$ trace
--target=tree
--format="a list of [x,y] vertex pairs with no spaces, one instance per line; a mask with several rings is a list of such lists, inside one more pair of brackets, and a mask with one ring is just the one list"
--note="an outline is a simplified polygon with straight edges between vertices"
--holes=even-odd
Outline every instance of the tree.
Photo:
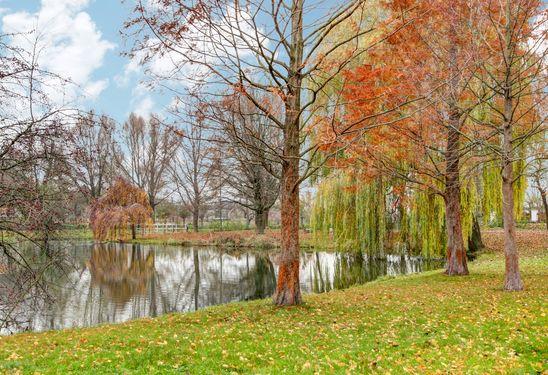
[[71,129],[72,153],[73,177],[78,187],[82,190],[89,201],[99,198],[103,193],[106,187],[113,178],[115,171],[115,160],[114,153],[119,153],[114,139],[115,133],[115,123],[105,115],[98,117],[92,112],[80,116],[75,126]]
[[[220,103],[209,103],[207,114],[202,112],[203,116],[216,123],[213,141],[216,143],[225,165],[224,170],[226,175],[225,182],[230,188],[233,196],[231,200],[243,207],[254,211],[255,225],[257,234],[263,234],[268,223],[269,211],[277,200],[279,193],[280,168],[278,162],[272,160],[266,148],[281,149],[281,132],[271,120],[256,109],[254,105],[244,96],[237,94],[231,97],[227,97]],[[270,101],[277,102],[273,96]],[[263,97],[263,102],[270,99]]]
[[168,127],[163,127],[159,119],[153,115],[148,121],[132,113],[123,126],[121,143],[126,152],[118,157],[118,164],[125,177],[147,193],[150,204],[153,210],[164,199],[159,197],[163,189],[167,187],[169,167],[179,146],[179,137]]
[[[390,1],[387,10],[390,14],[402,14],[403,20],[412,20],[411,25],[403,32],[390,37],[388,42],[371,51],[360,65],[346,73],[344,85],[348,101],[341,125],[377,112],[388,104],[389,108],[412,98],[414,102],[399,113],[400,118],[392,118],[390,126],[376,126],[378,119],[374,117],[369,120],[371,127],[375,126],[361,141],[350,146],[346,154],[347,162],[339,161],[342,167],[355,170],[356,161],[366,172],[361,174],[367,179],[383,176],[401,181],[401,194],[410,188],[426,192],[432,201],[436,194],[443,199],[447,243],[446,250],[447,265],[446,270],[447,275],[467,275],[468,271],[463,231],[461,197],[462,193],[461,178],[473,169],[463,170],[463,161],[474,143],[468,142],[470,129],[468,114],[477,107],[476,101],[471,101],[472,93],[470,87],[475,70],[467,62],[478,53],[477,42],[473,37],[468,23],[478,16],[466,1],[417,1]],[[332,127],[327,123],[327,138]]]
[[484,102],[490,110],[491,116],[486,119],[476,119],[488,128],[490,137],[485,137],[484,144],[499,158],[502,181],[502,206],[505,237],[505,274],[504,289],[510,291],[523,290],[523,285],[519,269],[519,260],[515,237],[514,191],[516,182],[520,176],[515,170],[515,164],[525,158],[518,152],[529,139],[546,130],[546,59],[548,52],[546,48],[546,26],[548,19],[544,3],[536,0],[507,0],[498,2],[480,2],[481,12],[486,15],[481,22],[476,23],[476,32],[484,43],[483,48],[489,48],[491,52],[489,56],[477,62],[480,69],[477,75],[481,85],[477,92],[478,97],[489,97]]
[[125,239],[129,227],[131,230],[131,238],[136,239],[136,225],[145,225],[151,221],[151,216],[153,211],[148,199],[148,195],[141,189],[122,178],[118,177],[104,195],[92,203],[90,218],[90,223],[95,239],[101,240],[114,239]]
[[182,135],[182,141],[170,165],[170,170],[173,182],[177,193],[183,202],[190,208],[192,216],[193,230],[199,232],[199,221],[202,213],[209,199],[209,187],[211,176],[211,160],[208,155],[209,149],[203,136],[203,128],[194,123],[189,123],[183,130],[179,129]]
[[[322,146],[322,142],[313,142],[310,138],[312,122],[308,112],[318,100],[318,96],[333,79],[358,56],[370,48],[355,42],[375,29],[375,25],[364,18],[365,0],[333,1],[332,9],[326,9],[315,2],[303,0],[275,0],[269,3],[257,0],[228,3],[212,0],[198,1],[164,0],[161,7],[152,7],[140,0],[135,8],[136,17],[126,24],[128,32],[137,38],[131,52],[145,64],[166,60],[169,70],[150,69],[151,78],[165,86],[171,86],[176,93],[180,93],[180,82],[194,83],[193,89],[198,88],[202,98],[216,100],[220,95],[237,93],[247,98],[259,112],[275,124],[282,133],[282,148],[273,150],[267,149],[270,157],[281,165],[282,253],[274,302],[278,305],[292,305],[301,303],[299,280],[299,185],[320,167],[312,163]],[[335,42],[331,40],[333,31],[340,25],[354,16],[355,20],[348,28],[347,36]],[[281,105],[274,111],[256,96],[273,93],[279,97]],[[356,138],[367,129],[358,122],[348,126],[344,133],[353,132]],[[320,52],[320,46],[331,41],[330,47]],[[329,105],[338,104],[335,92]],[[379,38],[373,43],[380,43],[383,38]],[[322,81],[320,85],[312,85],[317,81]]]
[[546,227],[548,231],[548,211],[547,190],[548,190],[546,178],[547,169],[545,165],[545,160],[541,159],[534,160],[531,170],[530,177],[533,183],[533,188],[537,189],[543,207]]
[[[66,201],[63,189],[66,178],[66,154],[60,145],[68,123],[66,103],[52,99],[59,93],[63,94],[71,82],[43,69],[38,62],[43,47],[37,32],[26,33],[0,34],[0,125],[0,260],[5,266],[0,286],[4,293],[0,293],[0,329],[17,322],[17,308],[20,303],[31,300],[37,291],[48,296],[48,289],[44,284],[43,276],[50,271],[57,268],[63,260],[62,255],[51,251],[49,243],[60,228],[61,221],[65,214],[64,205]],[[22,252],[20,246],[22,240],[31,248],[31,252]],[[13,43],[15,39],[26,42],[21,44]]]

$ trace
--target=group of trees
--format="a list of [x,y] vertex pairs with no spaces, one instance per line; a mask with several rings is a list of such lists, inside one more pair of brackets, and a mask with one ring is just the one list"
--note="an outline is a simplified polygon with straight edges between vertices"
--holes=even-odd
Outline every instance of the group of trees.
[[[100,203],[113,190],[122,203],[119,193],[123,192],[122,179],[145,193],[153,213],[159,205],[174,201],[180,209],[180,216],[186,216],[184,210],[188,210],[192,217],[193,230],[198,231],[200,220],[208,210],[214,210],[219,196],[219,189],[223,189],[220,204],[231,202],[252,213],[255,218],[257,233],[264,233],[269,210],[277,200],[278,190],[276,180],[264,172],[262,166],[252,161],[246,151],[230,140],[230,131],[224,132],[224,141],[215,141],[192,113],[187,113],[186,119],[176,123],[160,120],[156,115],[147,120],[132,113],[121,127],[106,116],[98,116],[93,113],[83,114],[71,129],[72,177],[76,190],[82,194],[84,205],[91,205],[91,217],[95,232],[100,233],[94,225],[114,224],[113,220],[103,220],[99,223],[94,223],[100,217],[94,213],[96,209],[105,210],[111,207],[114,211],[125,204],[116,205],[114,200],[109,200],[110,206]],[[121,215],[119,225],[129,224]],[[189,122],[188,117],[198,122]]]
[[[515,199],[524,163],[540,155],[525,155],[528,140],[539,135],[544,142],[545,99],[546,11],[538,0],[456,1],[395,0],[386,2],[358,0],[326,3],[302,0],[262,2],[165,1],[157,8],[140,1],[125,29],[135,42],[131,53],[147,66],[167,56],[173,65],[167,73],[152,75],[152,81],[181,94],[180,81],[185,80],[193,89],[181,95],[197,97],[200,121],[221,134],[224,142],[240,144],[247,165],[260,165],[280,181],[282,228],[282,254],[274,303],[282,305],[299,303],[299,186],[312,175],[326,181],[337,169],[350,176],[349,191],[367,185],[364,197],[376,197],[378,206],[385,206],[387,191],[393,203],[400,206],[400,222],[424,221],[416,231],[435,232],[438,218],[431,210],[441,211],[445,242],[448,275],[467,275],[465,233],[478,218],[463,209],[464,197],[471,198],[478,187],[463,183],[483,175],[499,176],[479,187],[499,197],[505,232],[506,275],[505,290],[520,290],[523,286],[519,273],[515,240]],[[257,131],[245,119],[279,133],[280,143],[264,142],[265,132]],[[237,117],[225,114],[226,104],[237,109]],[[362,222],[374,223],[370,217]]]
[[[0,127],[0,230],[25,235],[42,231],[45,238],[78,210],[68,205],[91,207],[92,226],[98,238],[107,238],[116,231],[147,222],[151,213],[168,200],[176,200],[191,213],[194,231],[209,206],[229,201],[253,213],[258,233],[265,232],[270,208],[279,200],[281,212],[282,250],[274,303],[281,305],[300,304],[299,265],[300,188],[305,181],[315,181],[319,194],[313,215],[319,231],[334,231],[335,236],[358,240],[363,248],[382,248],[388,230],[397,229],[402,243],[425,250],[446,248],[447,275],[467,275],[466,245],[480,219],[486,222],[499,215],[505,230],[506,290],[522,290],[515,239],[515,216],[521,205],[526,175],[531,178],[546,203],[545,170],[546,46],[546,11],[541,0],[460,1],[424,0],[284,0],[260,1],[179,0],[137,1],[133,17],[125,24],[126,37],[134,43],[128,55],[144,65],[161,65],[169,69],[147,69],[152,86],[159,85],[175,96],[167,114],[146,119],[132,114],[121,126],[107,116],[79,112],[50,100],[53,88],[69,84],[67,80],[41,70],[33,53],[9,47],[9,36],[0,36],[0,99],[2,103]],[[4,254],[13,258],[8,242],[0,241]]]

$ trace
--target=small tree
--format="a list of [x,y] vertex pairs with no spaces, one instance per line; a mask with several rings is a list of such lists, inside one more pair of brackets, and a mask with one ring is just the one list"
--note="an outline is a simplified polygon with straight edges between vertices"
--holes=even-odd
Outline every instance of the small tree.
[[147,193],[120,177],[118,177],[104,195],[95,201],[92,205],[90,219],[90,223],[95,239],[101,240],[114,239],[116,238],[121,239],[125,238],[128,228],[131,228],[131,233],[132,239],[136,239],[136,226],[145,224],[151,222],[151,216],[153,211],[148,199]]

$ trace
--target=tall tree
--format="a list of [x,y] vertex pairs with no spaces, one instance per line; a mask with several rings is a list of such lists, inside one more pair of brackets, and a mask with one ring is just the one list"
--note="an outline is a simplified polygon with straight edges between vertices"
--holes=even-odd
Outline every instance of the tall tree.
[[[281,150],[281,132],[271,120],[265,116],[244,96],[236,94],[231,97],[227,97],[220,103],[209,103],[207,111],[201,111],[203,118],[216,123],[212,126],[215,131],[212,141],[216,143],[224,160],[226,177],[225,181],[232,193],[231,200],[243,207],[254,211],[255,225],[257,234],[263,234],[268,223],[269,211],[277,200],[279,193],[280,168],[277,160],[272,160],[266,148]],[[276,98],[271,95],[270,100],[275,102]],[[269,99],[263,97],[263,102]]]
[[[345,75],[345,90],[349,103],[343,116],[341,125],[377,112],[386,106],[393,106],[410,98],[417,100],[398,114],[399,118],[384,119],[392,125],[384,127],[377,126],[378,118],[370,118],[370,127],[377,127],[347,151],[347,163],[340,161],[338,165],[354,168],[356,161],[368,171],[369,176],[378,174],[402,180],[406,185],[441,196],[445,207],[447,275],[468,275],[466,252],[463,234],[461,195],[462,163],[463,157],[469,153],[471,145],[466,138],[468,113],[476,107],[476,102],[471,100],[470,83],[475,71],[469,62],[477,52],[477,43],[472,37],[468,22],[478,15],[466,1],[419,0],[405,1],[394,0],[388,3],[387,11],[391,14],[402,14],[403,19],[412,23],[403,33],[399,33],[389,38],[388,42],[371,51],[360,65]],[[329,137],[332,127],[328,124],[324,137]]]
[[491,135],[497,137],[500,142],[493,142],[493,137],[487,137],[486,145],[499,157],[502,182],[502,205],[505,240],[505,255],[506,265],[504,289],[511,291],[524,289],[519,269],[519,260],[515,237],[515,213],[514,194],[515,184],[519,177],[515,170],[515,163],[523,159],[519,151],[533,136],[546,130],[546,58],[548,53],[546,46],[548,16],[543,2],[538,0],[505,0],[497,2],[479,2],[480,9],[486,16],[474,26],[484,43],[483,48],[488,48],[491,52],[488,57],[480,60],[478,64],[481,68],[477,75],[481,83],[478,93],[479,97],[490,97],[484,102],[490,110],[491,116],[486,119],[477,119],[480,123],[487,126]]
[[[137,40],[132,51],[145,64],[168,58],[168,70],[151,69],[152,78],[172,87],[180,93],[180,82],[195,83],[203,97],[217,98],[223,93],[219,86],[226,86],[228,95],[238,93],[246,97],[261,113],[272,121],[282,134],[282,147],[278,150],[267,149],[272,159],[281,164],[281,179],[282,253],[274,302],[279,305],[293,305],[301,302],[299,279],[299,185],[320,167],[311,163],[323,145],[310,139],[312,121],[310,113],[320,94],[337,74],[369,48],[356,42],[376,27],[364,17],[365,0],[337,1],[324,2],[301,0],[275,0],[268,3],[260,0],[225,2],[213,0],[195,1],[164,0],[161,7],[152,7],[143,1],[138,1],[135,18],[127,23],[127,28]],[[356,21],[351,24],[345,37],[336,41],[331,40],[334,29],[354,16]],[[274,111],[257,96],[272,92],[280,98],[281,108]],[[366,128],[349,126],[346,132],[353,130],[356,137]],[[340,93],[332,93],[334,99],[326,102],[332,107]],[[330,47],[321,51],[319,47],[331,41]],[[320,85],[306,84],[321,80]],[[379,37],[373,43],[380,43],[383,38]]]
[[115,170],[115,160],[114,153],[118,152],[115,140],[115,133],[116,127],[114,121],[103,115],[98,117],[92,111],[80,117],[75,126],[71,129],[73,178],[78,186],[91,201],[100,197],[114,176]]
[[179,138],[170,127],[163,126],[160,120],[154,116],[147,120],[132,113],[123,126],[121,144],[125,151],[118,159],[119,166],[125,177],[140,188],[146,191],[152,210],[164,199],[159,195],[167,187],[168,177],[168,169],[179,146]]
[[[0,288],[11,293],[0,293],[0,329],[18,323],[17,310],[18,304],[31,300],[38,290],[47,295],[48,291],[44,284],[43,276],[58,266],[63,259],[50,252],[49,241],[60,227],[65,199],[58,194],[63,192],[66,176],[66,155],[60,146],[68,121],[64,115],[67,108],[66,103],[53,99],[55,93],[65,93],[67,88],[72,87],[70,81],[43,69],[38,62],[43,46],[37,32],[28,33],[0,34],[0,233],[0,262],[6,265],[0,283]],[[31,261],[29,254],[20,251],[18,239],[22,239],[38,250]],[[28,45],[13,43],[16,38],[24,38]]]
[[212,175],[211,171],[212,165],[212,161],[208,144],[203,134],[204,128],[195,123],[191,122],[182,128],[179,125],[179,130],[182,138],[181,143],[170,165],[170,171],[176,191],[180,198],[191,209],[193,229],[197,233],[199,230],[199,220],[210,198],[210,192],[209,188]]

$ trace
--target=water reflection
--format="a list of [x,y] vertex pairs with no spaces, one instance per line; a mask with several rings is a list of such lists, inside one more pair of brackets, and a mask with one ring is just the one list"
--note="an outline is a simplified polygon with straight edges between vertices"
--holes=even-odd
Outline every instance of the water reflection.
[[[72,267],[52,278],[48,292],[54,299],[45,299],[30,306],[21,306],[19,313],[23,315],[25,323],[2,330],[3,334],[24,330],[39,331],[120,322],[147,316],[152,317],[171,312],[195,310],[207,306],[237,301],[265,298],[273,294],[276,284],[277,268],[275,255],[257,252],[225,253],[212,248],[185,248],[165,246],[79,243],[72,246],[71,251]],[[319,252],[308,252],[301,255],[301,285],[303,293],[320,292],[343,288],[373,280],[381,276],[402,274],[442,267],[442,262],[427,262],[418,258],[395,256],[388,256],[384,259],[371,258],[362,254],[350,254]]]

